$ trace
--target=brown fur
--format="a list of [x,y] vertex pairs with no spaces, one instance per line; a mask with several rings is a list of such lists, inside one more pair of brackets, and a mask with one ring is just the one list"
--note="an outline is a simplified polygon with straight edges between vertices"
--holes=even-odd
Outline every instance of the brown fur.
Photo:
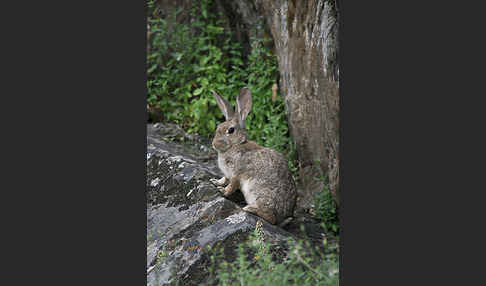
[[238,96],[236,110],[233,111],[228,101],[214,92],[218,105],[227,119],[218,126],[212,144],[218,152],[218,164],[227,179],[229,177],[229,184],[223,191],[223,195],[228,196],[240,188],[248,205],[242,209],[257,215],[273,224],[281,223],[287,218],[292,216],[296,200],[296,189],[289,169],[287,160],[278,151],[260,146],[252,141],[248,141],[244,121],[251,109],[251,95],[249,89],[243,88]]

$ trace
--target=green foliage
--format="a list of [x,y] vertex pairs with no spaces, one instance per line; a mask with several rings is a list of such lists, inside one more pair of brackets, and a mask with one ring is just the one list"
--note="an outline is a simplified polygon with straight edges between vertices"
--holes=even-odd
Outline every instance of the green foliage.
[[192,20],[190,24],[181,24],[176,21],[182,11],[173,11],[168,17],[162,18],[157,17],[159,12],[154,2],[150,0],[148,4],[149,10],[148,20],[151,27],[151,49],[147,57],[147,80],[148,96],[147,100],[149,107],[163,116],[162,120],[179,124],[189,132],[213,137],[217,124],[223,122],[224,118],[210,91],[213,89],[226,98],[233,104],[241,87],[248,86],[252,92],[253,106],[246,123],[249,138],[262,145],[276,149],[286,154],[290,151],[289,147],[290,143],[283,99],[277,92],[276,100],[272,100],[272,87],[278,76],[277,61],[276,56],[270,53],[263,44],[270,39],[252,38],[251,53],[246,60],[242,55],[242,48],[239,43],[231,41],[232,35],[225,27],[224,16],[209,12],[214,4],[212,0],[196,1],[190,13]]
[[[338,208],[336,203],[329,189],[328,181],[326,175],[322,175],[314,179],[324,182],[323,191],[319,192],[314,196],[315,214],[316,217],[322,220],[322,226],[326,232],[331,232],[335,235],[339,235],[339,219]],[[319,160],[315,159],[316,163],[319,164]]]
[[265,39],[252,38],[252,48],[248,63],[248,86],[252,92],[253,104],[252,110],[247,119],[247,132],[250,139],[255,141],[259,144],[281,151],[290,151],[289,146],[290,142],[288,133],[288,129],[286,121],[285,106],[283,98],[279,95],[275,98],[275,101],[272,100],[272,85],[275,84],[277,76],[277,58],[264,48]]
[[315,248],[311,247],[309,243],[305,243],[301,241],[297,242],[292,240],[288,241],[289,249],[283,257],[280,257],[272,251],[277,246],[265,241],[260,225],[257,224],[255,231],[251,234],[247,242],[239,244],[237,250],[237,256],[234,262],[230,263],[226,261],[219,263],[216,271],[213,266],[217,264],[216,257],[221,256],[222,252],[215,251],[213,256],[211,256],[212,266],[211,275],[215,276],[219,285],[223,286],[232,285],[249,285],[247,286],[274,285],[338,285],[339,271],[337,256],[325,256]]
[[327,185],[325,185],[323,191],[316,194],[315,197],[315,204],[316,216],[322,220],[322,225],[325,231],[329,232],[330,231],[337,235],[339,234],[339,224],[338,209],[336,205],[335,201],[330,192]]
[[206,135],[214,131],[216,126],[216,119],[221,116],[217,113],[216,104],[210,92],[211,89],[221,90],[225,88],[228,67],[233,58],[224,56],[225,50],[215,45],[226,37],[224,49],[228,50],[235,47],[228,42],[228,38],[223,29],[221,21],[216,19],[215,15],[207,13],[208,1],[201,1],[200,3],[196,3],[191,12],[191,16],[195,19],[191,27],[177,23],[177,16],[182,10],[174,11],[167,19],[161,18],[149,19],[152,35],[151,51],[148,55],[147,63],[148,63],[147,71],[148,105],[158,109],[164,116],[164,120],[182,125],[186,129],[190,132],[196,132]]
[[165,249],[162,249],[157,251],[157,256],[156,263],[159,265],[164,262],[166,261],[164,260],[166,260],[168,256],[168,252],[165,251]]

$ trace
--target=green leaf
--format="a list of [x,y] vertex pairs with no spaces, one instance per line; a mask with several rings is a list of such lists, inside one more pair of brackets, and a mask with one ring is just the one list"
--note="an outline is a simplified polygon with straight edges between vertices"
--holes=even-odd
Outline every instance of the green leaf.
[[155,64],[151,66],[147,71],[148,74],[149,72],[149,74],[153,72],[157,67],[157,65]]
[[208,79],[207,78],[203,78],[201,81],[201,83],[202,87],[206,87],[209,83]]
[[200,65],[206,65],[207,63],[210,59],[210,57],[208,56],[204,56],[200,61]]
[[216,124],[214,119],[212,119],[208,122],[208,126],[211,131],[214,131],[216,127]]
[[193,95],[197,96],[197,95],[201,94],[204,88],[201,87],[201,88],[196,89],[193,93]]

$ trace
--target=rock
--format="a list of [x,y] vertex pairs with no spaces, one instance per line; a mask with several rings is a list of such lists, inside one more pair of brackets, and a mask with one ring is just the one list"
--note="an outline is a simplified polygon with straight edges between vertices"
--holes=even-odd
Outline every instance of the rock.
[[[212,149],[209,139],[194,135],[189,135],[176,125],[156,123],[147,125],[147,243],[147,285],[167,285],[178,280],[183,285],[198,285],[208,282],[209,249],[220,243],[228,260],[233,260],[238,243],[246,240],[249,234],[254,231],[258,220],[262,221],[262,228],[266,241],[277,243],[285,248],[285,243],[289,237],[299,237],[318,243],[322,242],[323,233],[319,226],[319,222],[308,217],[302,216],[296,218],[283,228],[272,225],[252,214],[244,212],[241,208],[246,205],[243,195],[239,191],[226,199],[210,181],[211,178],[219,179],[222,175],[216,164],[217,153]],[[302,225],[306,229],[304,234],[300,233]]]
[[[147,285],[166,285],[175,280],[184,281],[183,285],[198,285],[207,278],[207,271],[198,271],[206,268],[209,261],[207,256],[208,246],[212,247],[220,241],[227,252],[235,250],[238,243],[246,239],[249,233],[253,231],[257,222],[261,218],[240,210],[245,203],[242,195],[226,199],[210,181],[211,178],[220,178],[222,175],[216,164],[216,152],[209,146],[209,140],[187,134],[176,125],[159,124],[147,126],[147,253]],[[266,239],[275,242],[283,242],[294,235],[278,227],[263,221],[262,229]]]

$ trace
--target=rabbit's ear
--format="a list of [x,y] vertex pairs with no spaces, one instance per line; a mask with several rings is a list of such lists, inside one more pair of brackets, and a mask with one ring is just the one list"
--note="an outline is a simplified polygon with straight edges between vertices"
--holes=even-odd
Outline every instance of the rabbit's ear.
[[224,115],[227,121],[228,120],[234,117],[234,112],[233,108],[229,102],[223,97],[222,97],[217,93],[213,90],[211,90],[213,94],[220,109]]
[[245,87],[241,89],[236,101],[236,112],[237,112],[240,125],[241,128],[245,128],[245,120],[250,111],[252,103],[252,99],[250,89],[247,87]]

